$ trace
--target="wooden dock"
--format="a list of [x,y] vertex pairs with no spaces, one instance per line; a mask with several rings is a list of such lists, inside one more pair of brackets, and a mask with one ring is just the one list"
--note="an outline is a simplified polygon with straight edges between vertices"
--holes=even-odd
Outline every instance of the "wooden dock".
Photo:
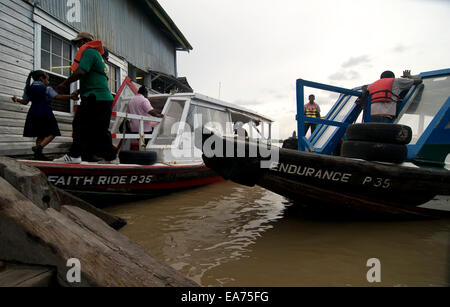
[[[69,194],[60,194],[59,190],[48,184],[45,176],[39,170],[19,163],[12,159],[0,157],[0,258],[2,262],[26,265],[25,268],[7,266],[0,275],[0,280],[11,285],[32,285],[31,281],[44,280],[40,285],[51,279],[50,275],[54,274],[58,286],[73,287],[97,286],[104,287],[198,287],[196,283],[185,277],[168,265],[156,259],[141,247],[111,227],[107,224],[121,223],[118,219],[100,210],[91,208],[89,204],[71,198]],[[70,282],[67,277],[72,267],[68,265],[69,259],[79,259],[81,278],[80,282]]]
[[56,273],[55,269],[51,267],[39,266],[34,266],[17,264],[11,263],[0,263],[0,287],[57,287],[56,277]]

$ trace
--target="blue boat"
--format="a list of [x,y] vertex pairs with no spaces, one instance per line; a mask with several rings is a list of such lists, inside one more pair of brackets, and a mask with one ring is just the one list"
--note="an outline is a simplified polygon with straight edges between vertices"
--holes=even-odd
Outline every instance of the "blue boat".
[[[349,89],[298,79],[297,84],[298,134],[299,138],[294,140],[296,149],[279,149],[279,159],[266,168],[260,167],[265,158],[261,156],[240,158],[223,155],[213,157],[204,155],[205,164],[227,179],[249,186],[258,185],[293,200],[313,205],[318,204],[367,212],[369,211],[392,215],[430,217],[448,216],[449,212],[423,207],[438,199],[443,203],[447,203],[450,192],[450,172],[448,168],[450,149],[450,69],[420,73],[423,84],[412,87],[398,107],[398,116],[390,124],[370,123],[371,96],[363,98],[363,87]],[[305,87],[313,88],[340,94],[339,98],[324,119],[303,116]],[[223,148],[244,142],[248,152],[250,147],[255,146],[252,140],[237,140],[206,133],[203,139],[216,138],[216,142],[224,142]],[[305,125],[309,122],[318,126],[309,138],[305,138]]]

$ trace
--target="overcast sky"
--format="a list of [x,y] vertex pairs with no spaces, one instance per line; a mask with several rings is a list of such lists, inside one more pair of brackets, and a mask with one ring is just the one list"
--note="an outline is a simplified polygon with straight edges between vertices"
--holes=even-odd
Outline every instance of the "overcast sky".
[[[296,112],[295,83],[298,78],[349,88],[371,83],[377,79],[384,70],[392,70],[400,77],[404,69],[410,69],[414,73],[450,67],[450,0],[313,0],[158,0],[194,48],[190,53],[178,51],[178,75],[186,77],[196,92],[219,99],[219,89],[221,84],[220,99],[246,107],[272,117],[279,125],[281,137],[286,139],[296,128],[295,116]],[[325,116],[336,99],[327,93],[310,89],[304,95],[315,94]]]

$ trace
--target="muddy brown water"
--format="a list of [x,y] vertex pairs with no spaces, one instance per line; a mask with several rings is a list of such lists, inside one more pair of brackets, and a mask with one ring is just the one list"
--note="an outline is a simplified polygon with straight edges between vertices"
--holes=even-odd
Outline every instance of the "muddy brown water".
[[[246,287],[257,286],[279,287],[288,286],[450,286],[450,220],[390,220],[331,213],[305,211],[301,204],[293,204],[283,197],[258,187],[250,188],[224,182],[144,201],[134,202],[109,207],[105,210],[126,219],[129,223],[121,232],[142,246],[154,256],[172,266],[186,276],[204,286]],[[379,258],[381,283],[368,283],[367,274],[371,267],[367,266],[368,259]]]

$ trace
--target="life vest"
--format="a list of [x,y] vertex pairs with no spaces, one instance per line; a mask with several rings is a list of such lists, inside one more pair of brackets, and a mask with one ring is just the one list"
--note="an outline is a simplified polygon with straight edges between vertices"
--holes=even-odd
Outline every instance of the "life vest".
[[79,49],[75,56],[75,58],[72,66],[71,69],[73,72],[77,69],[80,62],[84,53],[87,49],[94,49],[100,52],[101,56],[102,54],[103,56],[104,52],[103,46],[101,41],[92,41],[85,44],[81,47]]
[[319,117],[318,106],[319,105],[315,104],[311,105],[309,102],[306,106],[305,104],[305,116],[310,117],[318,118]]
[[394,102],[393,96],[397,96],[392,93],[394,78],[385,78],[377,81],[370,85],[368,89],[369,93],[373,96],[371,102],[374,103],[381,103]]

